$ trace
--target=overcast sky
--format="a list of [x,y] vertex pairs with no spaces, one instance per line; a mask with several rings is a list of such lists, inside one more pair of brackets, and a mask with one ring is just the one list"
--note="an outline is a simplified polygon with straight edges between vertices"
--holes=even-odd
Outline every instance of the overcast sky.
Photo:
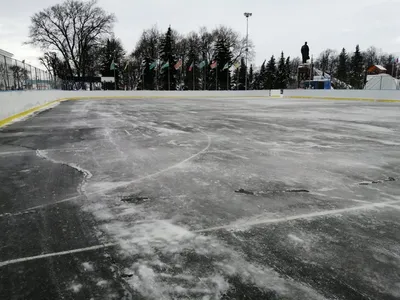
[[[249,20],[249,34],[255,46],[256,55],[255,62],[258,65],[273,54],[277,56],[283,50],[285,55],[300,56],[300,48],[305,40],[309,43],[311,54],[318,56],[321,51],[327,48],[339,50],[343,47],[354,52],[355,45],[360,44],[361,50],[373,45],[385,52],[400,54],[400,0],[336,0],[332,1],[312,0],[166,0],[98,0],[98,4],[106,10],[116,15],[115,35],[120,38],[128,52],[132,51],[142,31],[156,23],[161,30],[165,31],[169,24],[180,33],[187,33],[205,26],[211,29],[221,24],[229,26],[245,35],[246,21],[243,12],[252,12],[253,16]],[[13,53],[15,57],[37,65],[37,57],[41,55],[41,51],[22,44],[27,38],[30,17],[34,12],[63,1],[51,0],[9,0],[6,5],[1,5],[0,14],[0,48]]]

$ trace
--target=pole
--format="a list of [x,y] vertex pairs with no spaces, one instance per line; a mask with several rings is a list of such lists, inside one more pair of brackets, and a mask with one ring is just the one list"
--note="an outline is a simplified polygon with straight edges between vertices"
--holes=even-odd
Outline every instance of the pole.
[[114,79],[114,90],[117,90],[116,75],[115,66],[115,62],[116,50],[114,50],[113,53],[113,63]]
[[240,69],[239,71],[237,67],[238,72],[237,73],[237,79],[236,86],[238,91],[239,89],[239,83],[240,75],[239,77],[240,73]]
[[216,90],[218,90],[218,64],[217,62],[216,69]]
[[226,86],[228,92],[229,89],[229,67],[227,70],[227,77]]
[[248,79],[247,72],[248,56],[248,22],[249,18],[250,17],[246,16],[247,23],[246,30],[246,67],[245,72],[246,70],[245,79],[245,90],[247,90],[247,83]]
[[392,77],[394,77],[394,72],[395,64],[393,61],[392,68]]
[[168,90],[170,90],[170,70],[169,61],[168,64]]
[[195,67],[194,60],[192,62],[193,66],[192,71],[192,78],[193,92],[195,89],[195,73],[194,75],[195,71]]
[[6,56],[4,56],[5,69],[5,73],[7,80],[7,85],[6,90],[10,88],[10,84],[9,79],[8,70]]
[[247,90],[248,74],[247,70],[248,60],[248,34],[249,36],[248,31],[249,17],[252,16],[252,13],[245,12],[244,15],[246,18],[246,55],[245,60],[246,58],[245,66],[246,64],[245,73],[245,90]]
[[32,66],[30,65],[29,64],[30,68],[30,89],[33,89],[33,81]]

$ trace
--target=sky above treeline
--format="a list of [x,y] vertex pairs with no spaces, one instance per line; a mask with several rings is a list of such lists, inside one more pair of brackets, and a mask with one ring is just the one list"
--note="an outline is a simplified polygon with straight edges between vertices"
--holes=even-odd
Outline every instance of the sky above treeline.
[[[115,36],[119,38],[128,52],[132,51],[142,32],[156,24],[160,30],[166,31],[169,25],[174,29],[183,34],[198,30],[202,26],[212,29],[220,25],[228,26],[245,35],[246,31],[246,19],[243,14],[250,11],[253,15],[249,20],[249,35],[255,47],[256,56],[253,63],[259,65],[272,55],[278,56],[283,49],[286,56],[300,56],[300,48],[307,40],[312,55],[317,56],[328,47],[339,51],[344,47],[351,53],[358,43],[362,51],[370,46],[375,46],[383,52],[390,53],[400,56],[400,20],[399,16],[400,0],[337,0],[333,1],[307,0],[205,0],[198,1],[189,0],[98,0],[98,5],[117,16],[117,22],[114,28]],[[0,8],[0,48],[14,54],[17,59],[24,59],[29,63],[39,65],[37,58],[42,54],[41,50],[22,43],[27,41],[30,18],[35,12],[64,1],[50,0],[12,0]]]

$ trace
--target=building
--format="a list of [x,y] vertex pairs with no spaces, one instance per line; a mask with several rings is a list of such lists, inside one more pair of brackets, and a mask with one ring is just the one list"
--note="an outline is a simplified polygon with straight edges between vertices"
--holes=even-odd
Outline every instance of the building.
[[0,62],[2,62],[3,64],[4,60],[7,64],[11,64],[12,58],[14,55],[11,53],[2,49],[0,49]]

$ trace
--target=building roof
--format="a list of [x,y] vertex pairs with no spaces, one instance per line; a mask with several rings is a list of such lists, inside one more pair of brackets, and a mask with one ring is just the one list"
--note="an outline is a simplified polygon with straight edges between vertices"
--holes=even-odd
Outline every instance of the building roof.
[[4,50],[0,49],[0,55],[2,55],[10,58],[14,56],[13,54]]
[[367,71],[370,72],[386,72],[387,70],[387,69],[380,65],[373,65],[369,67]]

